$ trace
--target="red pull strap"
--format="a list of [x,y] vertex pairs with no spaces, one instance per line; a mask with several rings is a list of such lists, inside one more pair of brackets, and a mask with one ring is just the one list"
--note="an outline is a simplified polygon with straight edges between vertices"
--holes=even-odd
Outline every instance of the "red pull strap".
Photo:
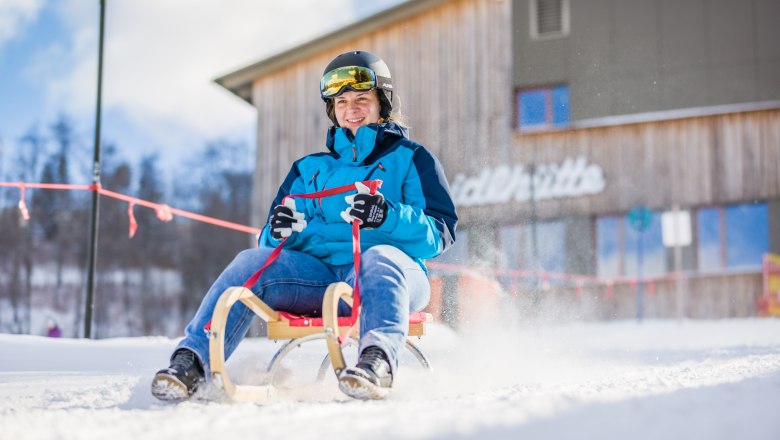
[[[288,198],[296,198],[313,199],[326,197],[348,192],[357,188],[355,183],[346,185],[327,189],[320,191],[310,193],[298,194],[291,194],[286,196],[282,201]],[[378,188],[380,188],[383,182],[382,180],[378,179],[360,182],[371,189],[371,194],[375,194]]]
[[[355,328],[358,321],[360,304],[359,281],[359,274],[361,255],[359,226],[360,220],[352,222],[353,257],[355,269],[355,279],[353,291],[353,302],[352,311],[350,319],[352,325],[345,335],[339,336],[339,343],[342,344],[347,340]],[[299,194],[290,194],[283,198],[282,202],[289,198],[296,198],[313,199],[331,196],[347,192],[356,189],[356,184],[345,185],[311,193]],[[242,287],[250,289],[256,284],[265,269],[277,260],[288,237],[285,237],[269,256],[261,268],[246,280]],[[368,186],[371,194],[375,194],[377,190],[383,184],[381,179],[360,182],[364,185]],[[210,332],[211,320],[204,327],[204,331]]]
[[355,219],[352,223],[353,251],[353,256],[355,271],[355,276],[353,292],[353,302],[350,320],[351,324],[348,330],[343,334],[338,337],[339,344],[343,345],[346,340],[348,340],[355,329],[359,321],[359,311],[361,303],[360,299],[359,278],[361,258],[360,241],[360,234],[359,229],[360,221]]
[[243,285],[244,288],[250,289],[256,284],[263,271],[274,262],[275,262],[280,254],[283,247],[288,237],[284,237],[278,246],[274,249],[265,262],[262,267],[249,278]]

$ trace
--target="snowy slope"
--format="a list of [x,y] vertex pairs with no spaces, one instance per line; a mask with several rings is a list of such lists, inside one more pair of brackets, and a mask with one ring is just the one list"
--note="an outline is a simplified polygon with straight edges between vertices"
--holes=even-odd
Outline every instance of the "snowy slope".
[[[285,366],[289,389],[280,389],[273,401],[265,404],[238,404],[226,402],[215,389],[207,389],[195,400],[177,405],[162,404],[148,395],[150,377],[165,364],[176,341],[165,338],[140,338],[97,340],[50,339],[31,336],[0,335],[0,439],[167,439],[248,438],[278,439],[321,437],[331,438],[488,439],[502,438],[545,439],[657,439],[661,438],[780,439],[780,319],[750,319],[714,321],[662,321],[524,325],[509,331],[472,330],[455,333],[439,324],[419,343],[436,367],[434,374],[422,371],[411,356],[404,358],[392,399],[380,402],[351,401],[339,394],[330,371],[322,384],[310,384],[325,350],[321,340],[302,347]],[[258,379],[258,372],[279,345],[263,340],[247,339],[229,363],[236,380]]]

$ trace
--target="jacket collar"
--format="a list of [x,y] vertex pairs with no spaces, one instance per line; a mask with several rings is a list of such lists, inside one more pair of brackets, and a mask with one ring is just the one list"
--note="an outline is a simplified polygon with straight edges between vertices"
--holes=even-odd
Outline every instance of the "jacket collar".
[[407,129],[393,122],[379,124],[370,124],[359,128],[355,137],[348,129],[331,126],[327,134],[326,145],[330,151],[338,155],[339,160],[358,165],[362,165],[367,157],[377,150],[385,148],[391,145],[399,138],[407,138],[408,134]]

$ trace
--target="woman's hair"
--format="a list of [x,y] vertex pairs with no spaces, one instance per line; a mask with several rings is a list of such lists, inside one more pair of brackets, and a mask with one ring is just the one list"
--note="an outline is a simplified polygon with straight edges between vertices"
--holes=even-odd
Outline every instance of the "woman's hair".
[[[389,122],[394,122],[403,127],[408,128],[406,124],[405,119],[398,108],[400,107],[400,101],[394,110],[394,108],[384,90],[372,89],[378,98],[380,105],[380,123]],[[340,127],[339,126],[335,113],[334,100],[336,98],[330,98],[326,100],[326,114],[336,127]]]

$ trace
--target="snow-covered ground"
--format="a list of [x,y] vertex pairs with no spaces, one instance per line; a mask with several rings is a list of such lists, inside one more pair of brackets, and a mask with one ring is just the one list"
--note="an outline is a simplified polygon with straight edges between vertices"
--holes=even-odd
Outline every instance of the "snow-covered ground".
[[[197,399],[177,405],[160,403],[149,395],[149,381],[156,370],[165,366],[176,341],[165,338],[136,338],[97,340],[50,339],[34,336],[0,335],[0,439],[120,439],[295,438],[518,439],[780,439],[780,319],[747,319],[710,321],[634,321],[523,325],[508,331],[477,329],[456,333],[441,325],[435,325],[419,343],[435,367],[434,373],[425,372],[406,354],[391,399],[378,402],[351,401],[339,394],[331,371],[321,384],[310,384],[325,350],[323,341],[307,343],[285,365],[283,386],[269,403],[229,403],[213,388],[204,390]],[[254,379],[279,345],[265,340],[247,339],[229,363],[235,381]]]

